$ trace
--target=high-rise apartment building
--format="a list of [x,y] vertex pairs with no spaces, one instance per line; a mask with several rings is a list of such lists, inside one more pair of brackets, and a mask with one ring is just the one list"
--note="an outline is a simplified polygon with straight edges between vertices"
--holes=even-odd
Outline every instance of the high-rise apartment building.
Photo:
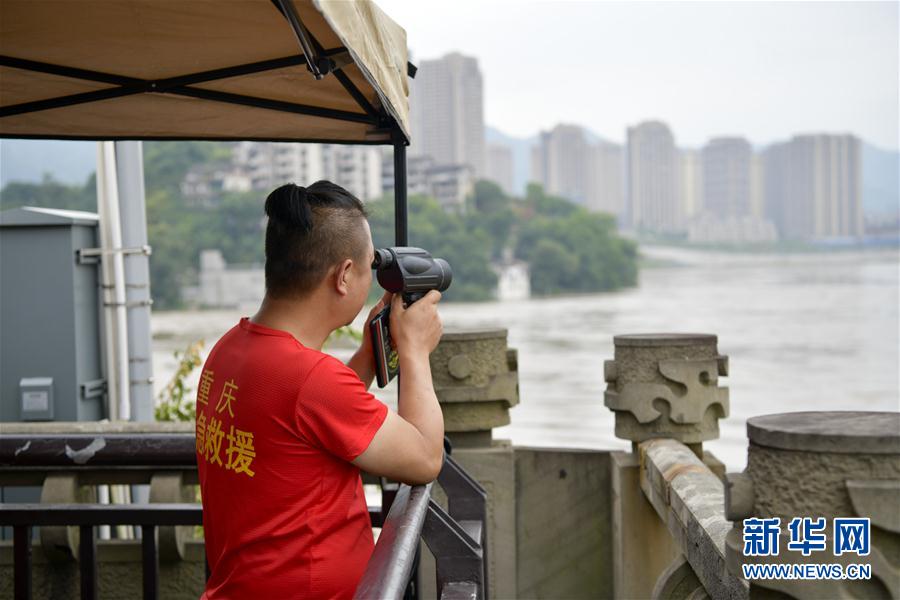
[[326,173],[326,178],[345,188],[357,197],[366,202],[380,198],[382,194],[382,154],[379,148],[371,146],[351,145],[331,145],[326,147],[325,153],[330,159]]
[[737,137],[722,137],[711,139],[701,150],[703,177],[702,211],[719,218],[748,216],[752,214],[752,174],[753,152],[751,145],[746,139]]
[[[471,167],[464,165],[441,165],[429,156],[410,156],[407,161],[407,189],[409,196],[421,195],[436,199],[443,209],[449,212],[464,213],[466,209],[466,201],[474,190],[475,179]],[[383,194],[389,197],[393,195],[394,187],[394,172],[393,163],[388,156],[387,160],[383,160],[381,181]],[[391,150],[385,150],[386,155]]]
[[531,175],[533,180],[540,182],[548,193],[561,196],[583,206],[587,204],[587,155],[588,145],[584,131],[580,126],[561,124],[548,131],[540,131],[538,144],[532,148],[532,166]]
[[318,144],[268,143],[244,141],[237,144],[234,148],[232,156],[232,163],[236,167],[244,170],[250,178],[252,190],[270,190],[285,183],[294,182],[301,185],[311,183],[325,177],[323,153],[323,146]]
[[760,153],[754,152],[751,159],[750,178],[750,198],[751,214],[755,217],[760,218],[764,218],[764,179],[763,158]]
[[627,129],[626,187],[626,220],[633,228],[656,232],[670,233],[683,231],[685,226],[679,191],[678,154],[673,135],[666,124],[658,121],[647,121]]
[[684,216],[688,220],[701,211],[702,205],[703,183],[703,172],[701,156],[699,151],[691,149],[683,149],[678,152],[679,170],[679,189],[681,209]]
[[619,216],[623,210],[623,154],[621,146],[603,141],[591,142],[586,131],[581,126],[561,124],[551,130],[540,132],[538,144],[532,148],[531,165],[531,179],[540,183],[548,193],[564,197],[593,211],[600,211]]
[[500,144],[489,144],[487,147],[487,157],[485,178],[498,184],[508,196],[514,194],[514,169],[512,149],[508,146]]
[[483,79],[476,59],[457,53],[451,53],[439,59],[420,61],[416,78],[411,81],[410,98],[411,144],[409,152],[410,156],[430,156],[440,165],[469,165],[477,178],[483,177],[485,172],[485,130],[483,110]]
[[790,141],[774,144],[765,150],[763,157],[765,200],[764,206],[767,217],[774,222],[781,236],[786,239],[813,239],[862,236],[864,232],[861,183],[861,143],[854,135],[832,135],[818,134],[794,136]]
[[624,152],[621,145],[605,142],[590,145],[585,155],[587,161],[586,170],[586,205],[588,209],[597,212],[603,212],[620,218],[624,211]]
[[235,146],[232,159],[234,167],[247,174],[251,182],[252,189],[266,191],[291,182],[305,186],[321,179],[327,179],[345,188],[363,201],[372,201],[382,195],[381,168],[382,155],[378,147],[370,146],[285,143],[241,142]]

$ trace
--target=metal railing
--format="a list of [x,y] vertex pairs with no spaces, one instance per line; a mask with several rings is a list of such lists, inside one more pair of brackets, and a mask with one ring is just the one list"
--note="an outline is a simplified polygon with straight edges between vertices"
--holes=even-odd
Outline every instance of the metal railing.
[[145,600],[159,598],[159,560],[157,548],[157,528],[161,526],[202,525],[202,506],[195,504],[112,505],[94,504],[39,504],[0,504],[0,525],[14,527],[14,582],[15,598],[24,600],[32,598],[32,526],[61,526],[78,525],[80,534],[78,558],[80,573],[80,596],[85,600],[97,598],[97,586],[98,576],[94,527],[101,525],[139,525],[141,529],[143,596]]
[[423,539],[435,557],[438,597],[442,599],[466,598],[480,600],[487,598],[486,538],[486,491],[450,456],[445,454],[445,461],[437,481],[448,496],[448,512],[430,496],[432,485],[412,487],[402,485],[387,516],[371,559],[356,592],[356,599],[397,599],[402,598],[414,566],[419,539]]
[[[368,507],[372,526],[382,528],[375,550],[356,594],[360,598],[403,598],[417,562],[418,540],[423,539],[435,557],[440,598],[462,597],[480,599],[487,598],[486,543],[486,491],[448,454],[438,480],[448,499],[447,512],[431,496],[432,485],[411,487],[364,475],[364,480],[381,484],[382,506]],[[77,478],[78,485],[129,484],[151,483],[162,473],[176,476],[183,485],[197,484],[194,434],[186,433],[95,432],[83,433],[17,433],[0,435],[0,486],[40,485],[61,473]],[[203,523],[200,504],[152,502],[148,504],[115,505],[84,503],[0,504],[0,526],[13,526],[15,598],[31,598],[32,589],[32,527],[77,526],[81,530],[78,551],[82,598],[97,597],[96,525],[133,525],[141,527],[143,598],[159,597],[159,547],[163,529]]]
[[427,486],[401,486],[383,523],[381,532],[366,570],[356,590],[355,598],[402,598],[412,576],[422,528],[428,508],[432,484]]

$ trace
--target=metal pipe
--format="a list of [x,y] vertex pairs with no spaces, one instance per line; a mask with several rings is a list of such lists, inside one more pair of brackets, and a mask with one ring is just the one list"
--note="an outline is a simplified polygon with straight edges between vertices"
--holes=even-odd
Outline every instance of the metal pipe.
[[[118,484],[116,485],[110,485],[110,492],[111,500],[110,504],[115,505],[127,505],[131,504],[131,486]],[[120,524],[116,526],[116,535],[118,539],[134,539],[134,530],[132,526],[127,524]]]
[[192,467],[196,465],[196,444],[193,433],[155,433],[113,432],[115,433],[27,434],[13,433],[0,436],[0,465],[12,467],[46,466],[73,467],[153,466],[160,467]]
[[[128,342],[126,300],[124,280],[124,260],[119,252],[103,255],[103,262],[111,262],[111,269],[107,272],[111,277],[111,281],[107,281],[106,285],[112,285],[113,296],[111,310],[113,317],[113,345],[107,350],[113,353],[117,412],[118,420],[130,420],[130,387],[128,383],[129,366],[128,361]],[[101,169],[98,179],[98,204],[101,230],[106,232],[103,246],[105,250],[115,250],[122,247],[114,142],[100,142],[100,163],[97,167]]]
[[[107,308],[104,312],[105,348],[110,420],[130,420],[130,397],[128,354],[127,315],[125,308],[124,264],[122,255],[115,250],[122,247],[120,220],[118,208],[118,194],[114,147],[114,142],[99,142],[98,149],[97,195],[101,237],[103,286],[104,292],[103,304]],[[113,290],[113,299],[107,298],[107,290]]]
[[85,526],[129,524],[146,524],[158,526],[171,526],[202,525],[202,505],[195,503],[162,503],[125,505],[107,505],[70,503],[62,504],[30,503],[14,503],[12,504],[0,504],[0,526]]
[[300,45],[307,62],[308,67],[317,80],[323,79],[324,75],[319,68],[318,61],[318,56],[314,51],[309,40],[308,33],[298,16],[292,0],[275,0],[276,4],[288,22]]
[[[107,505],[111,503],[111,486],[107,484],[108,485],[97,485],[98,503]],[[107,540],[111,539],[111,530],[109,525],[102,525],[98,527],[98,537],[103,540]]]
[[[135,421],[154,421],[151,321],[151,305],[149,259],[146,252],[123,253],[125,284],[127,297],[126,308],[127,313],[129,376],[131,415]],[[142,146],[140,141],[119,141],[115,143],[119,205],[121,217],[121,232],[123,248],[138,248],[147,247],[147,234]]]
[[30,599],[32,596],[32,579],[31,575],[32,567],[32,525],[18,524],[14,526],[14,592],[15,598],[26,598]]
[[94,535],[93,526],[89,524],[80,525],[79,558],[81,594],[82,599],[93,600],[97,598],[98,586],[98,573],[96,557],[96,541]]
[[151,524],[141,524],[142,542],[143,584],[143,598],[146,600],[156,600],[159,595],[158,583],[159,579],[159,560],[157,548],[156,533],[156,527]]
[[406,145],[402,142],[395,142],[393,147],[394,169],[394,189],[395,211],[395,244],[398,246],[408,246],[407,199],[407,174]]

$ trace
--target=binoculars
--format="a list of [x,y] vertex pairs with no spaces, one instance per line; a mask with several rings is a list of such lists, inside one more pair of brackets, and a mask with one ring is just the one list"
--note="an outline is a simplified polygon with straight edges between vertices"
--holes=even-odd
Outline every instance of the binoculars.
[[[413,247],[391,247],[376,249],[372,267],[376,272],[378,282],[387,291],[401,294],[405,305],[408,306],[421,298],[431,290],[445,291],[450,285],[452,280],[452,269],[445,259],[434,258],[424,249]],[[391,343],[389,327],[390,306],[387,306],[372,319],[369,324],[375,359],[377,385],[382,388],[399,372],[399,357]]]

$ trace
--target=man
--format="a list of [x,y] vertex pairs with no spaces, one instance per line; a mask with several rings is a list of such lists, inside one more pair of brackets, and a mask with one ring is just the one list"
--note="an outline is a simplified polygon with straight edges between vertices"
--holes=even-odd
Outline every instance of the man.
[[359,469],[411,484],[423,484],[436,478],[443,461],[443,421],[432,383],[428,357],[443,331],[436,307],[441,294],[433,291],[406,309],[399,298],[385,295],[368,316],[369,321],[387,302],[391,302],[391,332],[399,354],[401,372],[397,414],[367,392],[375,371],[368,326],[361,346],[346,365],[320,350],[332,331],[352,322],[363,306],[372,282],[373,243],[362,203],[343,188],[324,180],[305,188],[290,184],[278,188],[266,199],[266,295],[256,315],[242,319],[213,348],[202,370],[197,399],[197,451],[207,557],[211,572],[203,599],[344,598],[352,596],[370,557],[374,544]]

